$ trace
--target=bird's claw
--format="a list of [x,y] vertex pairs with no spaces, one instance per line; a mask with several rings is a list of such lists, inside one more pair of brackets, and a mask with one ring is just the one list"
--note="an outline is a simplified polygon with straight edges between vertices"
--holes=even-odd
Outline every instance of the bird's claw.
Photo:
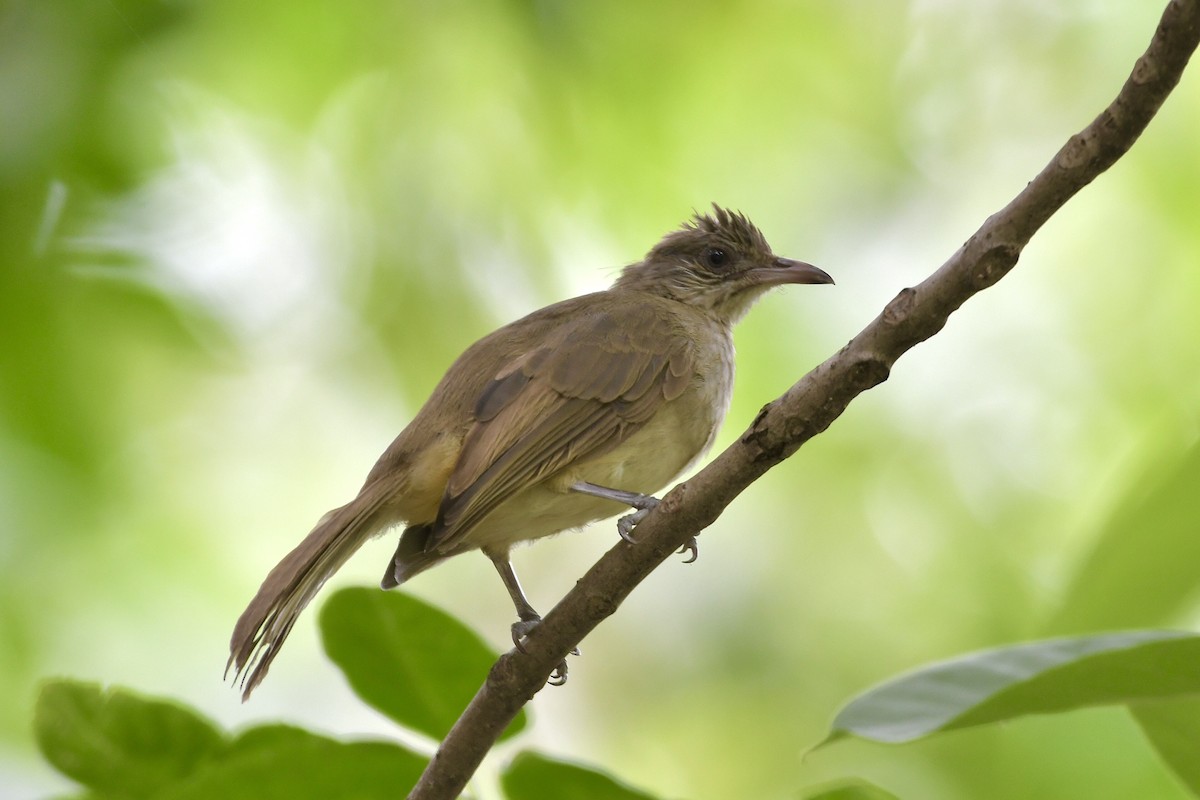
[[635,541],[631,534],[632,530],[647,514],[648,510],[642,509],[618,519],[617,523],[617,527],[620,538],[628,543],[633,544]]
[[[511,625],[512,638],[515,648],[522,653],[526,653],[524,642],[526,638],[541,622],[540,615],[519,620]],[[566,659],[563,659],[550,674],[547,683],[553,686],[560,686],[566,683],[568,670]],[[581,650],[576,646],[570,651],[570,655],[580,656]]]
[[689,557],[682,562],[686,564],[692,563],[698,559],[698,544],[697,539],[694,535],[688,541],[683,544],[677,552],[681,554],[685,552],[689,552]]
[[523,641],[541,622],[540,616],[534,616],[529,618],[523,618],[512,624],[511,629],[512,640],[516,649],[520,652],[525,653]]
[[635,543],[635,539],[631,536],[633,529],[661,502],[655,497],[646,497],[642,506],[632,513],[618,519],[617,523],[618,533],[623,540],[631,544]]
[[[548,685],[555,686],[561,686],[565,684],[567,680],[568,667],[565,657],[555,668],[551,673],[547,681]],[[580,656],[581,652],[577,646],[570,651],[569,655]]]

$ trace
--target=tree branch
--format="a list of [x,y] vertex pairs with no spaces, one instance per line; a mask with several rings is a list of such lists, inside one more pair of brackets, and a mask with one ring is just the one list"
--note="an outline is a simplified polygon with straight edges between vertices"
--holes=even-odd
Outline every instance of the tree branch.
[[671,489],[658,508],[636,528],[637,544],[619,543],[607,552],[529,635],[524,654],[513,650],[501,656],[410,794],[410,800],[450,800],[458,796],[503,729],[545,683],[552,670],[593,628],[610,615],[638,584],[690,538],[712,523],[732,500],[771,467],[793,454],[801,445],[827,428],[856,396],[886,380],[894,363],[906,351],[937,333],[955,310],[974,294],[993,285],[1012,269],[1032,235],[1069,199],[1129,150],[1177,83],[1200,38],[1200,0],[1170,1],[1146,53],[1138,60],[1116,99],[1086,128],[1071,138],[1047,165],[1005,208],[989,217],[954,255],[918,286],[903,289],[869,325],[836,354],[815,368],[776,400],[764,407],[746,432],[692,479]]

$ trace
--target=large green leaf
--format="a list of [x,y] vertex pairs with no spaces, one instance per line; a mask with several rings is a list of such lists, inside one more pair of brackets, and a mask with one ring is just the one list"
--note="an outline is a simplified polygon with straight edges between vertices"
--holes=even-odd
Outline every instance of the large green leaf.
[[1200,637],[1182,632],[1148,630],[1049,640],[985,651],[925,667],[874,688],[854,699],[836,715],[827,743],[850,734],[882,742],[905,742],[939,732],[1008,720],[1027,715],[1059,712],[1083,707],[1187,696],[1200,692]]
[[1194,794],[1200,797],[1200,717],[1200,696],[1153,701],[1145,701],[1131,704],[1131,710],[1135,719],[1159,754],[1179,779]]
[[534,752],[524,751],[516,756],[501,776],[501,785],[508,800],[544,800],[549,797],[558,800],[653,800],[652,796],[623,785],[604,773],[582,766],[548,758]]
[[1200,559],[1200,504],[1197,500],[1197,489],[1200,485],[1200,442],[1195,442],[1181,454],[1175,446],[1157,455],[1147,473],[1134,482],[1105,524],[1095,545],[1076,574],[1056,614],[1044,629],[1051,635],[1117,628],[1164,624],[1198,593],[1200,576],[1194,566]]
[[[335,593],[322,607],[319,621],[326,652],[345,674],[352,688],[362,699],[398,723],[441,740],[477,691],[496,657],[480,637],[451,616],[404,593],[362,588],[348,588]],[[520,713],[504,735],[509,736],[524,727],[524,713]]]
[[293,800],[299,798],[351,798],[355,800],[395,800],[405,795],[418,779],[426,763],[424,758],[392,744],[383,742],[360,742],[344,743],[310,734],[299,736],[288,734],[272,744],[262,740],[243,752],[233,752],[224,760],[208,764],[188,779],[170,786],[154,796],[154,800]]
[[247,729],[238,734],[229,747],[229,751],[241,755],[253,750],[278,748],[320,741],[331,741],[304,728],[282,723],[269,723]]
[[148,797],[161,788],[193,772],[198,766],[225,748],[224,735],[211,723],[190,710],[169,702],[146,699],[122,689],[103,690],[98,684],[56,681],[44,685],[36,705],[34,717],[35,738],[46,759],[64,774],[106,796],[136,798]]

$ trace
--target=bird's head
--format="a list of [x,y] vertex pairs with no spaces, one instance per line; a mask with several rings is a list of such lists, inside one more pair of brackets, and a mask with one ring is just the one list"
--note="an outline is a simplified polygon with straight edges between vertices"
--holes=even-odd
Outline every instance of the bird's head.
[[651,249],[644,260],[625,268],[613,287],[654,293],[709,310],[726,323],[735,324],[764,292],[777,285],[833,283],[833,279],[822,270],[809,264],[776,256],[757,227],[743,214],[729,211],[714,204],[712,214],[697,214],[680,228],[670,233]]

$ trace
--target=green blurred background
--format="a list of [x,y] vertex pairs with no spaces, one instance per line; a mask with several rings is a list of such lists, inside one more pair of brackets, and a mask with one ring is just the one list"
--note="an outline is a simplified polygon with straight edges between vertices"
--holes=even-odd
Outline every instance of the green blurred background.
[[[779,253],[823,265],[839,285],[776,292],[738,328],[738,389],[719,448],[747,426],[758,408],[847,341],[899,290],[925,277],[1111,99],[1148,41],[1162,9],[1157,2],[827,2],[383,2],[8,0],[0,8],[0,795],[21,800],[67,789],[33,752],[28,723],[39,680],[62,674],[180,698],[231,727],[278,717],[337,733],[390,733],[388,722],[360,706],[321,653],[312,612],[303,617],[270,678],[246,706],[221,680],[232,623],[267,571],[327,509],[346,501],[458,351],[492,328],[549,302],[601,287],[695,209],[716,201],[749,213]],[[832,428],[752,487],[701,539],[697,564],[668,563],[586,642],[566,687],[539,694],[525,745],[595,764],[666,798],[789,798],[818,782],[859,774],[906,798],[1183,797],[1123,711],[1103,710],[1027,720],[896,749],[848,741],[800,760],[848,697],[893,673],[963,651],[1057,633],[1196,623],[1200,553],[1200,415],[1200,81],[1193,68],[1134,151],[1048,223],[1009,278],[967,305],[940,335],[902,359],[889,382],[858,400]],[[406,585],[507,647],[508,602],[486,559],[464,556]],[[616,538],[607,522],[517,553],[516,564],[536,606],[547,609]],[[376,584],[394,545],[391,536],[365,547],[332,584]]]

